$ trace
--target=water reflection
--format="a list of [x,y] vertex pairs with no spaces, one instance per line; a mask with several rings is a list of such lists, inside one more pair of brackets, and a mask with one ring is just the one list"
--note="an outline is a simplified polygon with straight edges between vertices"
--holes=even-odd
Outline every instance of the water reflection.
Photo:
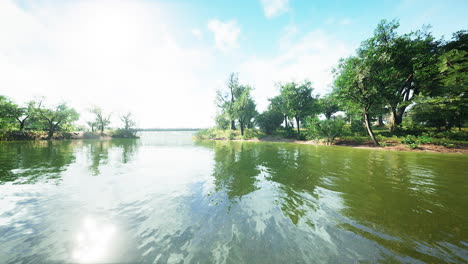
[[14,182],[17,184],[33,184],[39,181],[51,181],[57,184],[61,179],[61,173],[65,171],[68,166],[75,161],[74,148],[81,143],[78,141],[41,141],[39,142],[6,142],[0,143],[0,184],[8,182]]
[[339,147],[270,143],[226,142],[190,142],[190,135],[169,134],[160,139],[157,133],[137,140],[121,140],[101,141],[96,140],[0,144],[1,165],[0,206],[0,263],[69,262],[116,263],[126,262],[143,263],[378,263],[441,263],[445,262],[462,263],[467,261],[468,214],[466,207],[468,200],[466,175],[468,160],[466,156],[376,151]]
[[89,158],[90,162],[89,171],[95,176],[100,174],[100,167],[105,166],[109,159],[109,151],[116,151],[118,150],[122,152],[120,153],[121,159],[121,163],[126,164],[131,162],[133,156],[134,156],[137,149],[138,139],[115,139],[113,140],[95,140],[85,141],[85,145],[87,149],[87,154]]
[[[316,231],[325,225],[329,231],[312,236],[332,236],[338,230],[330,230],[331,226],[351,232],[359,238],[374,242],[378,249],[375,258],[390,262],[400,262],[407,258],[429,262],[462,262],[467,259],[467,218],[466,204],[459,201],[468,201],[466,190],[467,186],[464,172],[460,168],[460,159],[453,156],[446,157],[446,166],[440,166],[440,155],[428,155],[423,157],[410,153],[402,153],[310,146],[301,146],[289,144],[263,144],[232,142],[202,142],[198,145],[214,149],[214,174],[217,191],[227,191],[229,200],[272,186],[273,202],[278,205],[284,216],[289,218],[293,224],[300,228],[304,223]],[[321,215],[326,215],[328,219],[324,224]],[[355,246],[345,242],[347,247],[354,248]]]

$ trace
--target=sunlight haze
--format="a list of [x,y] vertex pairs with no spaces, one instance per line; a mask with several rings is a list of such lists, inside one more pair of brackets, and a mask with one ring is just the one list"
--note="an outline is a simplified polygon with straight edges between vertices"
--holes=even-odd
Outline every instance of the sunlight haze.
[[[326,1],[294,1],[280,0],[240,1],[233,2],[193,1],[58,1],[49,0],[28,1],[0,0],[0,91],[17,102],[25,102],[39,96],[45,96],[50,104],[66,101],[81,113],[79,124],[91,118],[87,110],[95,104],[112,113],[116,122],[118,114],[129,111],[133,112],[138,126],[143,128],[192,127],[208,127],[213,125],[216,108],[214,104],[215,90],[224,87],[230,72],[238,72],[240,82],[252,85],[255,89],[253,93],[259,111],[266,109],[268,98],[278,94],[277,82],[308,79],[313,82],[314,94],[323,94],[329,91],[332,78],[331,71],[340,58],[350,55],[358,46],[364,37],[370,35],[380,19],[400,19],[402,33],[431,23],[434,36],[450,38],[452,32],[467,26],[463,18],[467,3],[457,2],[462,8],[450,8],[450,1],[445,1],[443,6],[437,1],[401,1],[396,5],[382,2],[354,1],[337,5]],[[416,5],[420,9],[416,16],[412,11]]]

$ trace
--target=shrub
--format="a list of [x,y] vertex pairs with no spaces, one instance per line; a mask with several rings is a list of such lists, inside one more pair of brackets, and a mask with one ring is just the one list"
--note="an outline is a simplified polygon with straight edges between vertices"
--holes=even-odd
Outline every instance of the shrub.
[[332,144],[336,138],[341,135],[345,124],[344,120],[338,119],[332,119],[320,120],[316,117],[310,117],[306,119],[306,125],[308,129],[308,137],[311,139],[325,139],[328,144]]

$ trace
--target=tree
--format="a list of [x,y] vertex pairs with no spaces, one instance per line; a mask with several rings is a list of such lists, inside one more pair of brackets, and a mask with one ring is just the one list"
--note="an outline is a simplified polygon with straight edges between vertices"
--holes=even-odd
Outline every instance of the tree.
[[95,121],[88,121],[86,122],[89,127],[90,127],[92,133],[93,132],[94,132],[98,126],[98,123]]
[[232,130],[236,130],[235,123],[234,104],[241,93],[238,78],[238,74],[234,73],[231,73],[227,82],[227,91],[217,90],[216,101],[216,105],[221,109],[221,114],[227,116],[230,120],[230,126]]
[[237,98],[233,105],[232,109],[233,113],[233,117],[234,117],[238,120],[241,131],[241,135],[244,135],[244,130],[247,126],[257,114],[256,105],[254,101],[251,96],[250,91],[253,89],[249,86],[241,85],[237,87],[240,93]]
[[136,123],[133,118],[131,113],[129,112],[120,116],[121,121],[124,123],[124,129],[127,130],[131,130],[136,124]]
[[218,113],[216,116],[215,120],[216,126],[219,129],[225,130],[229,128],[230,126],[230,121],[226,116],[226,114]]
[[427,27],[420,30],[399,36],[396,32],[399,26],[398,21],[390,21],[382,20],[378,25],[374,32],[374,36],[363,42],[358,51],[359,56],[374,64],[379,70],[373,72],[373,78],[390,112],[390,131],[394,131],[395,128],[401,124],[405,112],[407,108],[419,94],[430,95],[435,90],[435,77],[438,71],[434,66],[437,62],[439,51],[439,42],[435,41]]
[[317,111],[317,107],[316,100],[312,95],[313,88],[311,86],[311,82],[305,81],[300,84],[292,82],[282,85],[280,91],[281,95],[284,99],[285,104],[288,111],[296,120],[298,136],[300,133],[300,120],[313,113]]
[[260,129],[267,134],[271,134],[278,129],[283,121],[283,113],[279,112],[274,109],[270,109],[266,111],[265,111],[257,116],[256,118],[256,122]]
[[11,103],[8,110],[8,115],[16,120],[19,124],[19,130],[23,130],[25,126],[26,121],[32,116],[35,110],[36,104],[34,101],[32,101],[28,103],[26,107],[21,107],[15,104]]
[[320,111],[320,112],[324,114],[326,119],[330,120],[332,115],[340,110],[340,108],[335,98],[333,98],[333,95],[329,94],[322,98],[318,99],[318,103]]
[[378,107],[382,105],[381,97],[374,78],[373,77],[375,72],[379,70],[372,62],[360,57],[349,57],[349,58],[341,60],[339,65],[335,72],[334,91],[336,94],[338,99],[348,108],[354,111],[358,110],[364,117],[364,121],[367,131],[373,142],[377,146],[379,144],[373,132],[370,121],[370,113],[373,107]]
[[285,128],[288,128],[288,118],[289,114],[288,109],[285,102],[285,98],[280,95],[274,97],[268,100],[271,102],[269,107],[271,111],[272,110],[278,112],[282,114],[284,119],[284,124]]
[[79,116],[75,109],[69,107],[64,103],[60,104],[53,108],[43,108],[42,102],[40,102],[36,111],[39,118],[44,124],[47,128],[48,134],[47,138],[48,140],[52,138],[55,131],[59,130],[61,126],[64,126],[78,120]]
[[95,106],[89,111],[95,115],[95,122],[97,123],[97,127],[101,132],[102,135],[104,131],[110,124],[110,118],[111,114],[107,114],[107,116],[102,109],[102,108]]

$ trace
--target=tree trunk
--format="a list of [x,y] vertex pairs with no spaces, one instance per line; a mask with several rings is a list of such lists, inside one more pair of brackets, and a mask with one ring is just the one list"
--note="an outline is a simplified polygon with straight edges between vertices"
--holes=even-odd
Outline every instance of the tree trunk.
[[48,140],[52,139],[54,132],[54,128],[53,126],[49,126],[49,129],[47,139]]
[[245,135],[244,134],[244,126],[243,122],[240,122],[241,136]]
[[235,121],[236,120],[231,120],[231,130],[236,130]]
[[376,126],[379,127],[385,126],[384,125],[383,120],[383,116],[381,115],[378,116],[378,117]]
[[324,114],[327,120],[330,120],[331,118],[331,114],[330,113],[326,113]]
[[284,115],[284,118],[285,128],[288,128],[288,124],[287,115]]
[[299,125],[300,121],[299,123],[299,118],[297,117],[295,117],[297,126],[297,131],[299,136],[300,134],[300,123]]
[[390,132],[394,132],[398,126],[402,123],[403,115],[405,111],[406,107],[401,107],[394,109],[396,108],[391,107],[390,117],[390,123],[389,130]]
[[25,122],[24,123],[24,120],[19,122],[20,124],[20,129],[19,127],[20,131],[23,131]]
[[372,140],[375,146],[379,146],[379,144],[372,130],[370,122],[369,114],[366,109],[364,113],[364,115],[366,128],[367,128],[368,133]]

